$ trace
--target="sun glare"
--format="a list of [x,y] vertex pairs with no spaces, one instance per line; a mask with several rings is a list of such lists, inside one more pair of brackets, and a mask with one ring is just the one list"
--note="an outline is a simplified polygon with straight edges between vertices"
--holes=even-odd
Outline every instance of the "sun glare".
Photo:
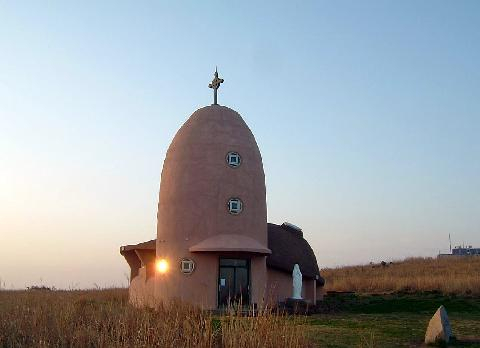
[[164,259],[158,259],[156,263],[156,268],[159,273],[166,273],[168,269],[168,262]]

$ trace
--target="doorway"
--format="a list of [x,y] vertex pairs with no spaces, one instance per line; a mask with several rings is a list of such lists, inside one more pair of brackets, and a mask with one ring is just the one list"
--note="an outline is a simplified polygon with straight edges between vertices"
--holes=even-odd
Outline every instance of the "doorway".
[[247,259],[220,258],[219,263],[218,297],[218,303],[219,307],[224,307],[241,303],[243,305],[249,305],[250,301],[250,261]]

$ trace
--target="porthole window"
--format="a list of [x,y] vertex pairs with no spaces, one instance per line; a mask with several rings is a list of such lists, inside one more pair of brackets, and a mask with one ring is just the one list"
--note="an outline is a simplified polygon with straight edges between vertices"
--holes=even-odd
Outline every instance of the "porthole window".
[[241,156],[236,152],[230,151],[232,152],[228,152],[226,160],[227,160],[227,163],[230,167],[235,168],[241,165]]
[[190,274],[194,271],[195,267],[195,264],[193,260],[189,259],[182,259],[180,265],[181,272],[185,274]]
[[241,213],[243,208],[243,204],[241,200],[238,198],[231,198],[228,202],[228,209],[231,214],[236,215]]

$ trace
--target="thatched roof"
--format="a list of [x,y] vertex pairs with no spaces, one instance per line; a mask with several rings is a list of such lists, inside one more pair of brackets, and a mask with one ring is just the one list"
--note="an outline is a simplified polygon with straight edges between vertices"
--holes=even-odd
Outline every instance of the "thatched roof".
[[123,253],[128,251],[135,250],[155,250],[156,248],[156,239],[152,240],[133,245],[127,245],[120,247],[120,252],[123,256]]
[[303,238],[303,234],[301,230],[294,228],[287,224],[279,225],[268,223],[268,246],[273,253],[267,257],[267,266],[285,272],[292,273],[294,265],[298,263],[303,276],[310,278],[318,278],[320,285],[323,284],[323,278],[321,278],[315,255],[307,241]]

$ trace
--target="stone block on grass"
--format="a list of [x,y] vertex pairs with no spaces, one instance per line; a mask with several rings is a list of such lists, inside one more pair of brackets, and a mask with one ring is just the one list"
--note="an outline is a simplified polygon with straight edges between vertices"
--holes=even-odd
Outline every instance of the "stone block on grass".
[[441,305],[430,320],[425,336],[425,344],[437,344],[448,343],[452,337],[452,332],[447,313],[445,307]]

